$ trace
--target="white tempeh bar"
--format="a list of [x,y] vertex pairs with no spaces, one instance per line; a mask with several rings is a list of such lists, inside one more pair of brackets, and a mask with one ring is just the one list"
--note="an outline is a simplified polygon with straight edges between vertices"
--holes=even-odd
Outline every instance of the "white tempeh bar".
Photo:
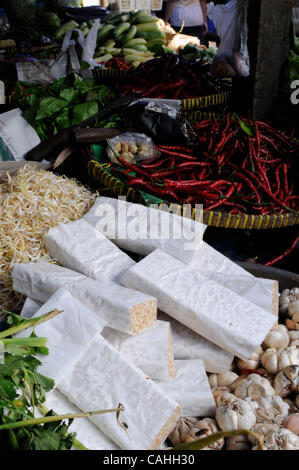
[[81,273],[91,278],[106,281],[118,282],[120,277],[124,272],[135,264],[133,260],[116,246],[116,245],[84,220],[80,219],[66,224],[61,224],[55,228],[51,228],[44,237],[45,245],[51,256],[58,261],[61,265],[65,267]]
[[163,312],[158,312],[158,319],[165,321],[170,322],[173,338],[173,347],[175,360],[201,359],[204,363],[206,371],[212,373],[223,373],[231,370],[232,363],[234,355],[226,351],[197,333]]
[[197,271],[183,264],[160,250],[156,250],[126,272],[121,281],[124,286],[137,289],[150,295],[154,295],[158,300],[158,308],[176,319],[199,334],[205,337],[227,351],[243,359],[247,359],[263,341],[276,320],[276,317],[213,281],[206,279]]
[[21,312],[21,316],[28,319],[29,318],[31,318],[36,312],[43,304],[43,303],[33,299],[29,297],[27,297],[22,308]]
[[237,275],[215,272],[211,272],[201,271],[200,273],[205,277],[212,280],[236,293],[238,295],[248,300],[263,309],[277,316],[278,314],[278,282],[274,280],[259,278],[251,276]]
[[[68,432],[76,433],[76,439],[89,450],[120,450],[120,448],[111,440],[87,418],[78,418],[73,421],[68,430]],[[75,414],[82,413],[82,411],[72,403],[58,390],[54,389],[47,394],[45,405],[49,410],[53,410],[57,414],[65,414],[70,413]],[[40,413],[36,409],[36,417],[41,417]],[[75,445],[72,449],[76,450]]]
[[[74,362],[80,357],[81,352],[95,335],[101,333],[106,323],[92,311],[72,296],[70,292],[64,288],[60,288],[34,314],[33,319],[45,314],[55,309],[62,312],[51,319],[35,326],[34,330],[38,337],[47,337],[47,346],[50,351],[50,356],[38,356],[42,363],[39,368],[39,372],[54,379],[56,383],[67,373],[72,369]],[[16,337],[28,337],[32,330],[32,328],[16,333]]]
[[83,351],[81,357],[74,366],[72,371],[57,384],[58,389],[72,402],[82,410],[85,411],[116,408],[121,403],[125,409],[120,414],[118,423],[115,413],[110,413],[99,415],[93,415],[89,419],[122,449],[135,450],[157,449],[165,440],[174,427],[181,414],[181,409],[179,405],[165,394],[159,387],[150,380],[145,378],[144,373],[132,364],[105,340],[101,335],[96,335]]
[[[83,412],[118,408],[120,403],[125,407],[125,411],[121,412],[118,421],[115,412],[91,416],[91,421],[110,439],[123,449],[156,449],[166,438],[172,430],[181,414],[181,409],[178,403],[170,398],[139,369],[131,363],[105,340],[101,335],[103,325],[98,316],[91,312],[86,313],[86,309],[64,289],[60,288],[33,316],[37,317],[55,307],[65,310],[50,321],[39,324],[35,328],[37,336],[47,336],[50,355],[40,358],[43,364],[40,368],[41,373],[54,379],[57,387],[68,399]],[[33,329],[29,329],[17,334],[16,337],[28,337]]]
[[211,416],[215,417],[216,407],[215,401],[210,386],[203,361],[198,359],[196,360],[176,360],[175,363],[176,374],[174,379],[170,379],[167,381],[155,381],[167,395],[179,403],[182,409],[182,416],[204,417]]
[[96,199],[95,203],[83,219],[114,242],[119,247],[126,250],[143,255],[146,255],[159,248],[186,263],[190,262],[196,250],[198,250],[202,243],[202,239],[206,226],[199,222],[193,221],[189,218],[170,213],[165,210],[160,210],[148,207],[138,204],[130,203],[120,198],[116,199],[101,196]]
[[171,328],[169,322],[161,321],[157,321],[154,326],[134,336],[130,335],[105,327],[102,332],[102,336],[114,347],[131,362],[138,367],[148,376],[153,379],[163,380],[167,380],[175,375],[174,361],[173,344]]
[[72,294],[75,297],[106,321],[109,326],[113,328],[129,334],[136,334],[154,325],[156,321],[157,311],[157,303],[155,298],[139,292],[124,288],[114,283],[106,283],[88,278],[85,276],[74,271],[55,265],[48,263],[43,262],[39,263],[15,264],[12,273],[14,290],[42,302],[47,301],[52,294],[62,286],[68,289]]
[[220,273],[251,277],[254,276],[224,255],[212,247],[207,243],[204,240],[202,244],[199,248],[194,254],[194,255],[188,264],[193,268],[201,272],[207,271],[208,272],[218,272]]

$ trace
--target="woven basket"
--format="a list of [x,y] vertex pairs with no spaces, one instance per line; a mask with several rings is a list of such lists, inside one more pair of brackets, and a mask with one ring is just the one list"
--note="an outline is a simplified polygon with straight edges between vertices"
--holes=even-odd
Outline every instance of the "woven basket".
[[[231,214],[224,212],[199,210],[192,209],[192,219],[200,220],[205,224],[209,226],[219,227],[233,229],[252,229],[261,230],[287,227],[299,224],[299,216],[292,213],[265,215],[241,214]],[[116,196],[125,196],[128,201],[146,205],[146,200],[139,191],[128,186],[123,182],[111,175],[107,170],[113,164],[109,163],[100,164],[96,161],[94,152],[91,146],[82,151],[86,162],[89,175],[92,181],[97,183],[100,189],[109,191]],[[159,205],[168,205],[170,212],[174,209],[177,214],[184,215],[184,210],[183,206],[165,201],[164,201]]]
[[[59,49],[59,53],[62,47],[58,44],[53,44],[41,46],[25,46],[21,47],[16,45],[11,45],[3,46],[2,49],[5,49],[5,53],[8,55],[12,55],[18,53],[29,54],[33,56],[34,57],[36,57],[44,52],[49,52],[50,55],[53,49]],[[57,57],[58,53],[56,53],[56,51],[51,55],[55,55],[54,59],[55,58]],[[44,56],[43,56],[43,58],[49,58]],[[1,45],[1,40],[0,43]]]

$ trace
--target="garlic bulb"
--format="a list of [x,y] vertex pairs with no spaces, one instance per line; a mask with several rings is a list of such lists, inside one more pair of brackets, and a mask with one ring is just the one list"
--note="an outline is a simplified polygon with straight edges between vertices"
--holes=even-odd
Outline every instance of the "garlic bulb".
[[277,374],[274,380],[274,388],[276,393],[282,397],[286,397],[294,392],[299,392],[299,366],[292,365],[287,367],[282,371]]
[[[226,398],[222,397],[222,399],[217,402],[218,406],[216,410],[216,420],[218,424],[222,430],[229,430],[246,429],[250,430],[256,421],[255,413],[250,406],[246,401],[227,393]],[[219,401],[220,405],[218,405]]]
[[190,431],[192,427],[196,424],[197,420],[197,418],[189,417],[185,418],[180,418],[176,425],[174,429],[168,437],[172,444],[175,446],[185,442],[186,438]]
[[266,337],[263,343],[263,347],[266,349],[269,348],[273,348],[277,350],[280,349],[286,348],[288,345],[290,340],[287,327],[284,325],[280,324],[272,327],[272,328]]
[[210,374],[209,378],[209,382],[212,389],[220,387],[229,387],[231,383],[235,381],[239,376],[235,373],[230,371],[225,373],[219,374]]
[[237,364],[238,368],[242,370],[243,369],[256,369],[260,366],[261,357],[263,353],[263,349],[264,348],[260,347],[254,352],[253,352],[251,356],[246,361],[239,358],[238,357]]
[[[256,424],[252,429],[252,431],[258,434],[262,434],[264,437],[264,450],[299,450],[299,438],[291,431],[289,429],[276,427],[278,425],[262,424]],[[256,445],[256,440],[251,436],[249,436],[249,441]],[[256,450],[256,447],[253,447],[253,450]]]
[[212,392],[217,405],[221,403],[221,401],[227,399],[227,395],[231,397],[232,395],[230,392],[230,388],[228,387],[219,387],[215,389],[214,388]]
[[299,288],[296,287],[290,290],[286,288],[281,294],[279,298],[279,309],[280,313],[284,315],[289,314],[290,305],[298,301],[299,301]]
[[244,378],[235,382],[231,385],[231,389],[233,389],[235,396],[243,399],[250,398],[253,400],[259,400],[261,397],[269,395],[274,395],[275,391],[270,382],[265,378],[258,374],[249,374],[248,376],[244,376]]
[[289,408],[289,414],[293,414],[298,412],[299,411],[294,400],[290,398],[283,398],[283,401],[288,404]]
[[[219,432],[219,428],[215,419],[208,418],[204,418],[204,419],[197,421],[191,429],[189,433],[186,437],[186,442],[192,442],[204,438],[217,432]],[[224,439],[220,439],[220,440],[211,445],[204,448],[203,450],[221,450],[224,445]]]
[[288,309],[290,302],[290,291],[289,289],[285,289],[281,294],[279,298],[279,310],[280,314],[284,315],[287,314]]
[[290,341],[299,340],[299,331],[297,330],[295,331],[288,331],[289,336],[290,340]]
[[280,425],[284,422],[288,415],[289,411],[289,406],[280,396],[276,395],[269,395],[265,396],[262,396],[258,399],[247,398],[246,400],[252,408],[255,413],[257,423],[271,423]]
[[232,436],[227,438],[226,441],[226,450],[249,450],[251,449],[251,445],[247,437],[248,436],[241,435],[237,436]]
[[273,348],[267,349],[262,356],[261,361],[263,366],[269,373],[274,374],[282,370],[288,366],[293,365],[299,365],[299,349],[294,347],[288,347],[286,348],[277,350]]
[[[262,435],[264,439],[264,449],[269,451],[271,446],[276,448],[277,451],[277,446],[276,442],[275,437],[277,433],[278,433],[280,428],[279,425],[275,424],[265,423],[259,423],[255,425],[254,425],[252,429],[252,432]],[[249,435],[248,438],[249,442],[250,442],[255,446],[257,445],[257,441],[256,440],[253,436]],[[256,450],[256,447],[252,447],[254,448],[251,450]]]
[[285,428],[288,429],[298,436],[299,436],[299,413],[294,413],[296,414],[289,415],[285,423]]
[[275,439],[278,446],[278,450],[299,450],[299,437],[291,431],[288,429],[283,428],[276,434]]
[[288,315],[293,321],[298,322],[299,322],[299,300],[294,302],[293,302],[289,305],[288,314]]

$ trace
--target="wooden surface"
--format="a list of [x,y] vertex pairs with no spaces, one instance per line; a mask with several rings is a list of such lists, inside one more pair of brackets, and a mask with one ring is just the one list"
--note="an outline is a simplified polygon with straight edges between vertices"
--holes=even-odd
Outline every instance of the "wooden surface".
[[[254,82],[252,112],[253,119],[262,120],[267,119],[271,114],[275,106],[278,92],[279,80],[281,68],[288,56],[290,47],[290,24],[291,20],[292,4],[281,0],[261,0],[257,8],[257,19],[258,24],[257,39],[255,42],[256,53],[254,54],[255,64],[252,64]],[[259,6],[260,8],[260,14],[258,14]],[[252,0],[256,5],[256,1]]]

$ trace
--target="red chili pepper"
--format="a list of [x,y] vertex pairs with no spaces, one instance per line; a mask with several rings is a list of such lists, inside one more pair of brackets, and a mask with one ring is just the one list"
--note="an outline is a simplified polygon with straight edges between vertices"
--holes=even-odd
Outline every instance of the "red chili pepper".
[[169,188],[186,190],[191,189],[201,188],[205,186],[210,185],[211,181],[208,180],[204,181],[185,180],[180,182],[166,179],[165,182],[166,187]]
[[126,167],[137,173],[138,173],[148,178],[150,178],[150,174],[139,167],[135,165],[129,163],[125,160],[123,158],[119,157],[118,159],[121,164]]
[[289,192],[288,179],[288,167],[286,163],[284,163],[282,169],[283,167],[284,183],[284,187],[285,195],[287,196]]
[[286,250],[283,254],[274,259],[273,260],[266,263],[265,262],[265,266],[272,266],[283,259],[284,258],[288,255],[294,250],[296,246],[299,241],[299,236],[297,236],[297,237],[292,244],[290,248]]
[[[162,165],[167,163],[171,161],[171,158],[169,157],[164,157],[157,160],[152,161],[154,160],[148,161],[150,160],[146,160],[143,162],[141,162],[142,167],[145,169],[152,169],[160,167]],[[173,166],[172,164],[171,166]]]
[[197,157],[195,156],[189,155],[184,153],[176,152],[160,148],[158,146],[154,146],[156,149],[165,154],[174,156],[181,157],[187,160],[197,161]]
[[246,176],[239,172],[237,172],[234,174],[249,186],[249,187],[256,196],[257,202],[259,203],[261,202],[261,198],[257,190],[254,186],[252,182]]
[[181,151],[185,153],[189,153],[193,154],[193,150],[192,149],[180,146],[171,146],[159,145],[159,148],[167,150],[174,150]]

